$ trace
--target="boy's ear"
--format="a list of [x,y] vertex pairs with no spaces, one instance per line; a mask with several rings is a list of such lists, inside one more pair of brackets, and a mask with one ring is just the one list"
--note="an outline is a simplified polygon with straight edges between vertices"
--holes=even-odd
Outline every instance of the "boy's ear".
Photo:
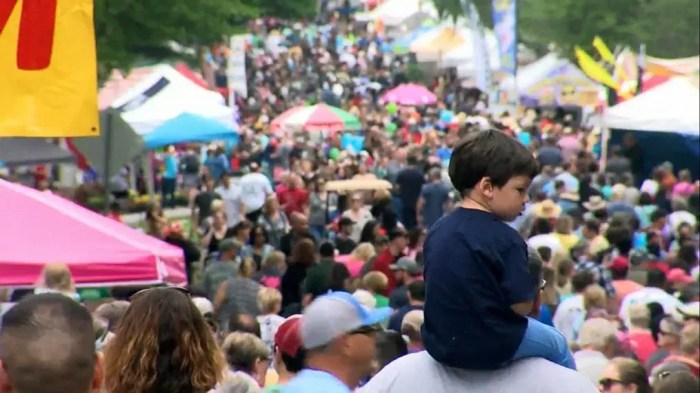
[[487,197],[489,198],[493,197],[493,195],[494,187],[490,178],[491,177],[484,177],[476,184],[476,188],[483,194]]

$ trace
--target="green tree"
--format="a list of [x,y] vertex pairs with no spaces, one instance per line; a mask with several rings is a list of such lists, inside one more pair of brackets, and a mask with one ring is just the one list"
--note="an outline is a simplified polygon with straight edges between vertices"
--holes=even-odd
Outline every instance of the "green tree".
[[169,43],[175,42],[185,47],[198,50],[202,47],[222,41],[232,34],[246,31],[248,21],[261,16],[273,16],[293,19],[313,15],[315,11],[315,0],[199,0],[195,1],[185,0],[96,0],[94,13],[99,75],[104,78],[113,68],[128,69],[138,63],[151,63],[175,57],[182,58],[181,54],[173,53]]

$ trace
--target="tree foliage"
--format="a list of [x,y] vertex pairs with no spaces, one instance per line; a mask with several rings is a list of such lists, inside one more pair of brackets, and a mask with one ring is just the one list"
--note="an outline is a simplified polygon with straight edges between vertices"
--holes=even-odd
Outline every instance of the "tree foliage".
[[[592,39],[598,34],[612,49],[618,45],[631,47],[636,50],[640,44],[645,44],[649,55],[671,58],[691,56],[697,55],[700,42],[700,2],[696,0],[585,0],[517,0],[519,11],[519,40],[542,54],[552,43],[565,55],[571,56],[573,47],[577,45],[590,50]],[[433,0],[437,9],[447,15],[458,16],[463,14],[458,0]],[[488,27],[492,27],[491,0],[473,0],[480,13],[482,22]]]
[[272,16],[293,19],[310,16],[315,12],[315,0],[167,0],[94,0],[94,14],[98,61],[98,69],[102,77],[114,68],[127,69],[138,63],[159,61],[175,55],[168,43],[175,42],[186,47],[197,48],[219,42],[229,35],[246,30],[247,22],[260,16]]

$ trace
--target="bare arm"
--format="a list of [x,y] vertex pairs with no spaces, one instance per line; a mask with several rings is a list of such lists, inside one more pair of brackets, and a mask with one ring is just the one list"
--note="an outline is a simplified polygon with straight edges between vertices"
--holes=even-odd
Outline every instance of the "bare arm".
[[228,281],[224,281],[218,288],[214,297],[213,307],[214,309],[214,314],[218,314],[224,302],[226,294],[227,287],[228,285]]

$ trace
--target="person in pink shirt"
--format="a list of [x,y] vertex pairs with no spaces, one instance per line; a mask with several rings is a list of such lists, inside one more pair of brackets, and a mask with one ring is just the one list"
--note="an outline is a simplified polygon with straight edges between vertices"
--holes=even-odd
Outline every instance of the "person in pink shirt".
[[691,173],[688,169],[684,169],[679,172],[679,181],[673,186],[672,191],[672,197],[676,197],[687,198],[692,195],[695,190],[695,186],[692,181],[692,177]]
[[620,308],[622,302],[627,295],[640,289],[644,287],[643,286],[629,279],[628,279],[629,261],[626,256],[619,256],[614,259],[609,267],[613,281],[612,283],[615,290],[616,297],[613,304],[615,308],[614,312]]
[[646,304],[641,303],[630,306],[629,310],[630,324],[628,335],[634,353],[639,360],[641,364],[646,364],[650,357],[658,348],[649,328],[650,322],[650,313]]

